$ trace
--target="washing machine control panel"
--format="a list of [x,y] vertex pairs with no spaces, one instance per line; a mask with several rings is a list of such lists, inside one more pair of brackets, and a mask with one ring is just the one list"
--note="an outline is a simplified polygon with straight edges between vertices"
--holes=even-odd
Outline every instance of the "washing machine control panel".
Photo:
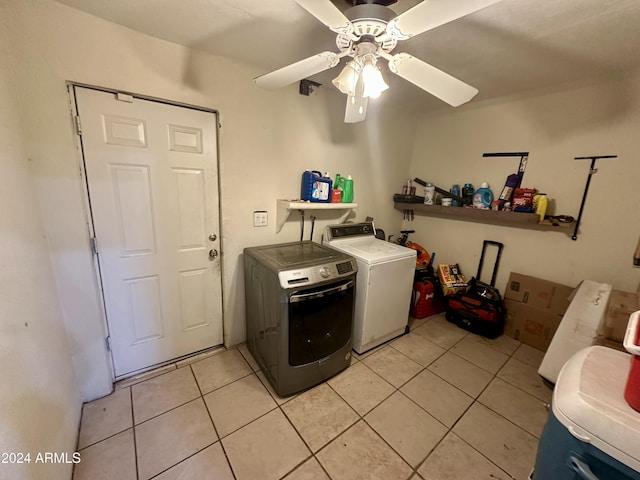
[[285,270],[278,273],[280,284],[282,288],[287,289],[307,285],[312,285],[332,279],[336,279],[350,275],[357,271],[357,266],[355,260],[349,259],[349,260],[297,269]]
[[364,223],[333,225],[327,226],[327,237],[328,241],[350,237],[375,236],[375,229],[372,222],[362,222]]

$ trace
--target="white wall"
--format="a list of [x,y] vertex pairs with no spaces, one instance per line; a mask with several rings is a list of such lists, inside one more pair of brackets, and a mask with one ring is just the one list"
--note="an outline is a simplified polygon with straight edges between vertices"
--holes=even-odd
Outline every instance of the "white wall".
[[[13,44],[0,28],[0,106],[0,163],[2,170],[0,177],[0,190],[2,197],[0,204],[0,382],[0,452],[31,453],[32,464],[1,464],[0,479],[69,479],[71,474],[71,464],[35,464],[37,452],[73,452],[76,442],[81,403],[50,262],[49,251],[31,171],[31,161],[26,152],[18,102],[14,72],[15,62],[9,48]],[[0,17],[4,17],[4,8],[0,4]]]
[[571,215],[577,218],[591,162],[573,160],[578,156],[618,154],[618,159],[600,160],[595,164],[598,171],[592,178],[577,241],[573,241],[568,234],[517,229],[417,216],[414,222],[404,226],[416,229],[415,241],[437,253],[436,263],[459,263],[467,276],[475,275],[483,239],[502,241],[505,247],[497,285],[503,291],[510,272],[515,271],[570,285],[586,279],[612,283],[615,289],[635,291],[640,279],[640,269],[632,267],[632,257],[640,232],[640,204],[637,193],[637,183],[640,176],[638,157],[640,150],[640,78],[629,73],[616,78],[600,79],[498,101],[470,104],[457,110],[448,110],[420,119],[410,173],[447,189],[453,184],[471,182],[477,188],[483,180],[489,182],[495,195],[499,195],[507,175],[516,172],[520,158],[481,158],[484,152],[531,152],[522,185],[547,193],[551,200],[550,213]]
[[[358,208],[353,218],[361,221],[367,215],[375,216],[378,225],[396,232],[402,222],[389,201],[408,172],[414,133],[414,123],[386,108],[383,112],[372,108],[366,124],[343,125],[344,97],[322,87],[309,97],[297,95],[297,84],[274,93],[258,89],[251,80],[263,72],[225,58],[217,57],[148,37],[47,0],[11,0],[0,24],[11,36],[21,90],[20,100],[27,127],[26,147],[33,164],[40,196],[65,323],[70,337],[71,351],[84,400],[109,393],[112,370],[104,346],[105,328],[88,240],[85,202],[79,170],[80,156],[75,146],[65,82],[71,81],[117,89],[220,110],[220,151],[225,345],[229,346],[245,341],[243,281],[240,256],[244,247],[297,240],[299,233],[296,213],[279,234],[275,234],[276,198],[298,198],[302,171],[312,169],[354,175]],[[270,224],[265,228],[252,227],[252,211],[269,210]],[[316,226],[316,241],[324,225],[336,219],[324,213]]]

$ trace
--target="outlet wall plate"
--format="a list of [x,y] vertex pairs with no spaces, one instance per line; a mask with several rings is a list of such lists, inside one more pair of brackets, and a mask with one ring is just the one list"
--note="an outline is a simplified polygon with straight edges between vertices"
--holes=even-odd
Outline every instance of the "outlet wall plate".
[[253,221],[254,227],[263,227],[268,226],[268,212],[266,211],[254,211],[253,214]]

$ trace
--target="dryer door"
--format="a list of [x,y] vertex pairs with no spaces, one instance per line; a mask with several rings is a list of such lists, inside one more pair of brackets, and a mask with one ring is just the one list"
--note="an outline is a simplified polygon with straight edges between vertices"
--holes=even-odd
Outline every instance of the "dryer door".
[[289,299],[289,364],[293,366],[305,365],[326,358],[341,348],[351,340],[354,308],[354,296],[355,282],[352,278],[317,288],[302,290],[291,295]]

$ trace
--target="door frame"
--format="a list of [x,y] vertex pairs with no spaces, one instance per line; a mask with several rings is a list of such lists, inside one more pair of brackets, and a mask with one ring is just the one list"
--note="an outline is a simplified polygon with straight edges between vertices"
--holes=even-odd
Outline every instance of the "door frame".
[[[216,115],[216,159],[215,166],[217,178],[219,230],[219,253],[220,257],[222,334],[224,340],[225,320],[224,301],[225,297],[224,284],[224,240],[222,216],[222,198],[220,158],[220,131],[222,127],[218,110],[181,102],[105,87],[70,81],[66,81],[66,85],[71,116],[71,129],[77,154],[87,227],[88,239],[88,248],[91,253],[100,305],[102,329],[105,335],[105,348],[110,360],[111,377],[113,382],[141,374],[201,353],[202,351],[195,352],[169,361],[163,362],[116,377],[113,356],[109,341],[110,333],[105,301],[103,281],[100,262],[92,241],[95,236],[94,220],[92,211],[84,153],[80,135],[81,127],[77,122],[79,118],[75,88],[79,87],[107,93],[128,95],[137,99],[201,111]],[[220,348],[215,345],[212,349]]]

